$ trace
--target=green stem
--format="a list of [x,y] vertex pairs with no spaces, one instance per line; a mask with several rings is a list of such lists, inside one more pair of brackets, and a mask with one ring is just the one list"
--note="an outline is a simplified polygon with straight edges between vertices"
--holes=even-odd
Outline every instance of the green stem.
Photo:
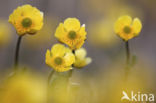
[[22,38],[22,36],[19,36],[17,41],[15,55],[14,65],[15,73],[17,71],[19,62],[19,56],[20,46]]
[[73,69],[69,71],[69,78],[71,78],[72,77]]
[[[69,71],[69,78],[71,78],[72,77],[73,69]],[[72,52],[75,56],[75,50],[72,50]],[[74,67],[73,63],[72,66],[73,67]]]
[[56,71],[52,70],[49,75],[48,78],[47,91],[47,103],[50,103],[50,84],[52,77],[55,72]]
[[49,75],[48,78],[48,86],[50,86],[50,82],[55,71],[53,70],[52,70]]

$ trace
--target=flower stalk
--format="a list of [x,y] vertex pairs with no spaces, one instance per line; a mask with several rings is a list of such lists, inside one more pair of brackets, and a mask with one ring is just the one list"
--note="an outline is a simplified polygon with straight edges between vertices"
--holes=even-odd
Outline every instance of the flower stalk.
[[[73,69],[69,71],[69,78],[71,78],[72,77]],[[75,50],[72,50],[72,52],[75,56]],[[74,66],[74,64],[72,64],[72,69]]]
[[17,42],[16,46],[15,55],[14,65],[15,73],[17,71],[19,62],[19,55],[20,47],[22,39],[22,36],[19,36]]
[[130,68],[130,53],[129,42],[127,41],[125,42],[126,56],[126,60],[125,73],[125,80],[127,80],[129,74]]
[[49,75],[48,78],[47,91],[47,103],[50,103],[50,88],[51,80],[53,76],[53,75],[55,72],[56,71],[52,70]]
[[130,59],[130,55],[129,42],[127,41],[125,42],[126,54],[126,65],[129,66]]
[[48,78],[48,86],[50,86],[50,82],[55,71],[53,70],[52,70],[49,75]]

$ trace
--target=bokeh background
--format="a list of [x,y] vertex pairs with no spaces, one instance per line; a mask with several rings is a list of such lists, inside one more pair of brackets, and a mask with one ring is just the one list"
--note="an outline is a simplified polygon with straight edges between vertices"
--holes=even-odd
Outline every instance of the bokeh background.
[[[156,11],[155,0],[0,0],[0,77],[4,78],[3,76],[7,74],[11,69],[13,65],[14,59],[14,55],[16,42],[18,37],[15,30],[8,22],[8,18],[14,9],[21,5],[26,4],[30,4],[37,7],[39,9],[44,12],[44,26],[42,30],[38,34],[33,36],[27,35],[23,38],[20,53],[20,65],[27,67],[32,68],[33,72],[38,72],[42,77],[46,78],[51,69],[45,65],[45,53],[47,49],[51,48],[52,45],[58,42],[54,36],[55,30],[59,23],[64,21],[67,17],[74,17],[78,18],[81,22],[81,24],[86,24],[87,34],[87,39],[84,46],[87,50],[88,54],[87,55],[93,59],[92,63],[82,69],[75,70],[73,76],[73,81],[79,82],[83,87],[81,91],[86,90],[84,98],[94,97],[92,101],[84,102],[85,100],[80,103],[118,103],[123,90],[130,90],[143,91],[146,93],[156,93],[156,74],[155,76],[156,70],[156,34]],[[129,15],[133,17],[138,17],[142,21],[143,27],[141,32],[139,36],[129,41],[130,45],[131,54],[136,57],[136,61],[135,66],[131,69],[129,77],[126,84],[123,83],[123,79],[125,62],[125,51],[124,42],[118,37],[116,35],[113,28],[115,20],[122,15]],[[113,99],[110,99],[113,93],[114,95]]]

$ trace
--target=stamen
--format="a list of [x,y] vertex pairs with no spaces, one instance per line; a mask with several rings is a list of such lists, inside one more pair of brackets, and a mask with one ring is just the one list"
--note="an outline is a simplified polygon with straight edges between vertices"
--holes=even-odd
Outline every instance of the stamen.
[[68,37],[71,39],[75,39],[76,37],[76,32],[75,31],[71,31],[68,33]]
[[129,26],[125,26],[123,30],[124,32],[124,33],[128,34],[131,33],[131,28]]
[[32,24],[32,20],[29,18],[24,18],[22,21],[22,26],[26,28],[30,27]]
[[61,57],[56,57],[54,61],[56,63],[54,64],[61,65],[63,61]]

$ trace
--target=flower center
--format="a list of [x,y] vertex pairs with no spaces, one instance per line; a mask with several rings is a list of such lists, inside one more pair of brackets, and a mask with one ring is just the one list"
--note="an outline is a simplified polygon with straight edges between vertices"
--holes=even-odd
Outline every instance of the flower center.
[[24,18],[22,21],[22,26],[26,28],[31,26],[32,24],[32,20],[29,18]]
[[56,57],[54,61],[56,63],[54,64],[61,65],[63,61],[61,57]]
[[129,26],[125,26],[123,30],[125,32],[123,33],[129,34],[131,32],[131,28]]
[[71,39],[75,39],[76,37],[76,32],[75,31],[71,31],[68,33],[68,37]]

